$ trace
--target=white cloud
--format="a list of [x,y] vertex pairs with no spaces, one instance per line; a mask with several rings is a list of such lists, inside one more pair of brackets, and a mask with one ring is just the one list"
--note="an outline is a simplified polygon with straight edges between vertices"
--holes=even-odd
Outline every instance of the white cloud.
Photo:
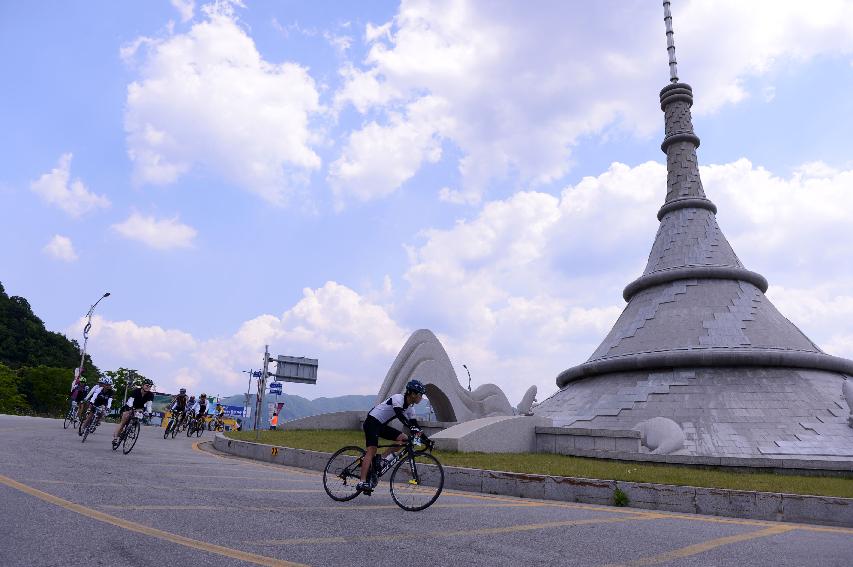
[[[183,386],[193,390],[228,395],[241,392],[248,380],[242,370],[258,368],[265,344],[270,344],[273,353],[316,357],[320,359],[320,376],[316,386],[292,386],[290,390],[312,397],[345,393],[373,394],[407,335],[390,317],[383,307],[368,301],[352,290],[334,282],[327,282],[322,288],[304,290],[304,297],[280,316],[261,315],[243,323],[230,337],[199,339],[184,331],[143,325],[130,321],[110,321],[98,316],[94,316],[89,345],[97,364],[102,368],[132,367],[154,380],[161,390],[174,391]],[[82,319],[67,329],[68,336],[75,336],[86,322]]]
[[191,248],[198,232],[193,228],[180,222],[178,217],[159,219],[152,216],[144,216],[138,213],[132,213],[124,222],[112,225],[112,229],[126,238],[141,242],[152,248],[163,250],[175,248]]
[[43,249],[43,252],[56,259],[68,262],[76,261],[78,257],[73,247],[72,241],[68,237],[60,235],[55,235]]
[[[538,385],[540,400],[555,390],[556,374],[587,359],[609,330],[624,306],[620,291],[642,272],[658,226],[655,215],[665,196],[666,172],[663,163],[649,162],[632,167],[614,162],[606,171],[566,187],[559,196],[529,190],[485,205],[481,210],[445,229],[425,231],[418,242],[409,246],[409,262],[401,281],[383,278],[381,292],[361,292],[335,282],[304,291],[301,299],[278,315],[263,314],[244,322],[228,337],[196,339],[179,334],[167,341],[161,328],[146,334],[126,324],[130,363],[111,358],[113,350],[125,352],[98,338],[96,360],[106,359],[105,366],[135,365],[170,380],[190,368],[202,388],[236,394],[246,386],[244,369],[256,368],[265,343],[276,353],[319,357],[321,375],[317,385],[291,390],[309,396],[377,392],[385,373],[410,332],[421,327],[436,331],[462,377],[462,362],[470,367],[475,385],[490,382],[500,385],[515,404],[530,384]],[[700,168],[706,192],[719,208],[718,221],[746,267],[766,275],[771,285],[768,295],[785,315],[829,353],[853,357],[849,320],[853,314],[852,275],[844,259],[853,256],[853,240],[846,237],[853,212],[853,171],[834,169],[819,163],[806,164],[785,178],[743,160]],[[159,353],[151,363],[144,353]]]
[[[402,3],[393,20],[379,26],[368,24],[364,35],[370,52],[361,65],[347,64],[340,69],[344,84],[336,94],[336,109],[350,102],[360,113],[376,116],[362,132],[417,130],[419,123],[436,125],[431,135],[462,150],[458,165],[461,180],[459,190],[441,192],[443,200],[477,203],[491,182],[515,175],[532,184],[559,180],[571,166],[571,150],[583,136],[606,134],[615,128],[645,137],[659,128],[660,114],[648,97],[666,84],[667,70],[661,6],[613,1],[583,4],[555,1],[538,5],[536,11],[518,3],[411,0]],[[702,96],[696,112],[708,113],[751,96],[745,80],[792,62],[805,62],[821,54],[853,54],[853,3],[838,1],[825,2],[819,11],[804,3],[763,0],[744,2],[728,0],[721,2],[679,2],[674,8],[677,52],[683,76]],[[382,164],[344,148],[341,160],[357,168],[365,179],[391,171],[377,197],[397,188],[425,162],[398,151]],[[445,102],[431,109],[432,116],[409,116],[400,109],[426,96]],[[764,85],[761,96],[772,101],[772,85]]]
[[173,7],[178,11],[181,16],[181,22],[187,22],[193,18],[195,7],[195,0],[170,0]]
[[128,86],[125,120],[128,150],[137,180],[144,183],[167,184],[174,182],[193,168],[199,168],[219,176],[275,204],[284,204],[295,189],[304,185],[312,171],[320,167],[321,161],[311,146],[319,140],[311,128],[311,119],[321,111],[318,91],[307,69],[295,63],[272,63],[264,60],[227,3],[215,3],[202,8],[206,18],[186,32],[161,39],[141,38],[122,51],[124,58],[131,58],[143,44],[146,49],[137,80]]
[[393,115],[388,126],[381,126],[375,122],[370,123],[360,130],[351,133],[341,157],[330,165],[329,178],[339,205],[349,196],[364,201],[389,194],[415,174],[423,162],[437,162],[441,156],[441,143],[439,132],[447,127],[434,121],[442,115],[434,109],[445,106],[445,101],[432,97],[424,97],[408,105],[403,114]]
[[57,206],[72,217],[79,217],[97,208],[106,208],[110,207],[110,201],[104,195],[97,195],[89,191],[80,179],[70,180],[70,169],[72,158],[72,153],[66,153],[60,157],[57,167],[41,176],[38,180],[32,182],[30,188],[46,203]]

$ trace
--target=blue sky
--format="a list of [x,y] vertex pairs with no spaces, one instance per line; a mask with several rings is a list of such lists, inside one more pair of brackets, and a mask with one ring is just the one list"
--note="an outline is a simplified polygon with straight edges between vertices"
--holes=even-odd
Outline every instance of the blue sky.
[[[659,151],[663,122],[656,95],[669,79],[661,7],[650,2],[542,3],[534,11],[512,2],[162,2],[4,3],[0,6],[0,54],[6,87],[0,93],[0,121],[8,134],[0,139],[0,278],[8,293],[26,296],[49,328],[81,338],[81,316],[105,289],[113,294],[98,307],[89,347],[101,368],[133,367],[154,378],[165,391],[179,386],[229,395],[245,388],[241,371],[258,366],[264,343],[275,353],[320,358],[318,385],[287,387],[306,397],[375,392],[409,333],[428,327],[440,337],[460,375],[466,362],[476,383],[497,383],[515,404],[531,383],[547,397],[559,372],[588,358],[622,310],[621,288],[641,273],[657,227],[655,213],[665,194],[664,155]],[[673,1],[675,36],[681,78],[695,88],[694,118],[705,190],[719,207],[718,221],[744,263],[770,280],[769,298],[827,352],[853,357],[849,219],[853,210],[848,134],[853,128],[853,2],[828,2],[818,14],[797,2],[739,2]]]

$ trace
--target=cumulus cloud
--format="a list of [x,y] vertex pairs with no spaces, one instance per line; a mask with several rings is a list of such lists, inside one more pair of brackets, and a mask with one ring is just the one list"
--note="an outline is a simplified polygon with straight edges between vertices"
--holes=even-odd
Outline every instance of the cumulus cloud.
[[152,216],[145,216],[138,213],[132,213],[124,222],[112,225],[112,229],[126,238],[140,242],[152,248],[162,250],[177,248],[191,248],[197,233],[195,229],[179,221],[178,217],[159,219]]
[[68,237],[60,235],[55,235],[43,249],[43,252],[56,259],[66,262],[71,262],[76,261],[78,257],[73,247],[72,241]]
[[251,38],[237,20],[230,3],[215,3],[202,8],[206,19],[193,25],[188,32],[163,38],[139,38],[121,50],[123,57],[130,62],[143,50],[137,79],[128,86],[125,120],[128,150],[137,180],[142,183],[171,184],[195,167],[217,175],[275,204],[284,204],[295,189],[304,185],[312,172],[320,167],[321,159],[311,147],[319,138],[311,127],[311,119],[322,110],[316,85],[306,68],[292,62],[272,63],[263,59]]
[[[460,189],[442,191],[440,196],[447,201],[478,203],[490,183],[514,174],[530,184],[558,181],[571,167],[571,150],[583,136],[604,134],[614,129],[645,136],[659,129],[660,115],[648,97],[666,84],[667,71],[661,7],[612,1],[581,4],[552,1],[531,10],[519,3],[436,0],[404,1],[394,19],[381,25],[367,24],[364,38],[370,49],[364,61],[345,64],[340,70],[344,84],[335,95],[336,109],[351,104],[371,121],[352,137],[359,140],[393,139],[396,132],[422,131],[425,124],[434,126],[428,137],[459,148]],[[841,1],[827,2],[817,11],[802,3],[764,0],[746,3],[728,0],[719,3],[681,2],[674,7],[677,51],[684,79],[693,84],[703,99],[696,112],[709,112],[752,96],[744,80],[767,73],[786,62],[804,62],[820,55],[853,53],[853,5]],[[393,171],[370,195],[378,197],[397,189],[428,160],[393,151],[381,164],[368,152],[357,153],[346,145],[338,161],[365,178],[379,177],[385,169]],[[406,106],[425,97],[442,102],[429,107],[430,116],[407,114]],[[772,99],[772,86],[764,86],[763,99]],[[425,151],[416,145],[413,154],[423,156]]]
[[[396,324],[383,306],[370,302],[351,289],[335,282],[328,282],[320,288],[304,290],[304,297],[280,315],[261,315],[245,322],[231,336],[199,339],[184,331],[144,325],[131,321],[110,321],[100,316],[94,316],[90,338],[90,349],[101,368],[133,367],[154,380],[161,390],[174,391],[180,386],[228,395],[241,391],[246,385],[246,377],[242,370],[259,367],[265,344],[270,344],[274,354],[318,357],[320,361],[320,379],[315,387],[288,386],[304,395],[315,396],[348,393],[374,394],[391,361],[408,334]],[[85,322],[82,318],[68,329],[69,336],[76,335]]]
[[195,0],[170,0],[172,5],[180,14],[182,22],[187,22],[193,18],[195,7]]
[[[241,324],[227,337],[193,338],[178,331],[173,340],[165,340],[162,328],[147,335],[129,324],[124,329],[136,351],[128,355],[141,370],[150,358],[151,372],[170,380],[198,378],[200,387],[234,393],[245,387],[243,369],[256,368],[265,343],[278,354],[315,356],[321,360],[319,385],[293,390],[309,396],[376,392],[383,377],[410,332],[427,327],[438,333],[461,377],[463,362],[471,369],[474,385],[490,382],[500,385],[515,404],[530,384],[538,385],[541,400],[556,388],[554,378],[562,370],[586,360],[602,340],[624,307],[621,289],[642,272],[658,226],[655,215],[665,196],[666,170],[662,163],[648,162],[633,167],[615,162],[606,171],[565,187],[558,196],[530,190],[484,204],[483,208],[445,229],[426,230],[408,247],[408,261],[398,282],[384,277],[381,293],[362,292],[332,281],[318,288],[306,288],[301,299],[278,314],[261,314]],[[853,240],[846,237],[853,212],[852,171],[835,169],[816,162],[804,165],[785,178],[744,160],[700,168],[707,195],[719,206],[718,222],[746,267],[766,275],[771,285],[767,296],[825,352],[853,357],[853,338],[848,329],[853,310],[852,275],[844,259],[853,256]],[[108,366],[131,365],[109,357],[112,350],[127,352],[98,339],[98,360],[105,356]],[[143,359],[148,350],[160,354]]]
[[95,194],[89,191],[80,179],[70,180],[70,170],[73,154],[67,153],[60,157],[57,167],[39,177],[39,179],[31,183],[30,189],[40,197],[44,202],[58,207],[71,216],[78,217],[98,208],[109,208],[110,202],[106,196]]

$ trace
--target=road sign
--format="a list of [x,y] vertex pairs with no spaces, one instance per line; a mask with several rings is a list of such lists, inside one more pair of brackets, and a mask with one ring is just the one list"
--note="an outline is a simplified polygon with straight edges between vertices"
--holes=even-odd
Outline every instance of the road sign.
[[272,382],[269,386],[269,390],[270,394],[274,394],[278,395],[282,394],[282,383],[280,382]]
[[314,359],[303,357],[296,357],[279,355],[276,359],[270,359],[270,362],[276,362],[276,372],[272,376],[277,380],[288,382],[315,384],[317,379],[318,359]]

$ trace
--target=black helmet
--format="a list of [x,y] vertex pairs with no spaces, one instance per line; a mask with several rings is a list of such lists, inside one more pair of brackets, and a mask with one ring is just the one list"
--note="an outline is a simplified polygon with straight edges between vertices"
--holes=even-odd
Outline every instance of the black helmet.
[[186,394],[186,389],[184,388],[180,388],[179,393],[182,394]]
[[406,392],[415,392],[421,394],[426,394],[426,389],[422,382],[416,379],[414,379],[409,381],[406,385]]
[[140,386],[143,386],[148,385],[153,387],[154,383],[153,380],[147,378],[143,378],[140,382]]

